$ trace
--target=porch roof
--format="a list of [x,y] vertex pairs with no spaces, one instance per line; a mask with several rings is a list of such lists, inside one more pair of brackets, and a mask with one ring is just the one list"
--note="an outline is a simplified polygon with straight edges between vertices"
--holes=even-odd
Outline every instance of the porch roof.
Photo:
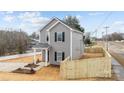
[[46,49],[50,48],[50,45],[47,43],[37,43],[37,44],[32,47],[34,48],[41,49],[48,48]]

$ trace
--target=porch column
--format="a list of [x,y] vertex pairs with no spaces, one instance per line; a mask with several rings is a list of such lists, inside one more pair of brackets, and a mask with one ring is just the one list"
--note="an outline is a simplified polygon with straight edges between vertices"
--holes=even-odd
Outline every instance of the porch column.
[[34,52],[33,61],[35,65],[36,63],[36,50],[37,49],[33,48]]
[[43,57],[42,48],[41,51],[41,63],[43,61]]
[[49,65],[48,64],[48,51],[49,50],[45,49],[46,54],[45,52],[46,55],[45,56],[45,66]]

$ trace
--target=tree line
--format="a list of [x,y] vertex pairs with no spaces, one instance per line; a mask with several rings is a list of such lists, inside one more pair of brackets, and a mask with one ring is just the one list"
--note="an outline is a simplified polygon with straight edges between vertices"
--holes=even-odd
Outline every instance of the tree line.
[[22,31],[10,31],[0,30],[0,56],[8,55],[13,54],[19,53],[20,54],[25,52],[28,46],[29,41],[29,37],[28,37],[27,33],[26,33]]
[[[114,32],[114,33],[107,35],[107,39],[107,40],[111,41],[115,41],[118,40],[119,41],[124,40],[124,33],[120,33]],[[104,38],[102,39],[106,40],[106,35],[102,37]]]

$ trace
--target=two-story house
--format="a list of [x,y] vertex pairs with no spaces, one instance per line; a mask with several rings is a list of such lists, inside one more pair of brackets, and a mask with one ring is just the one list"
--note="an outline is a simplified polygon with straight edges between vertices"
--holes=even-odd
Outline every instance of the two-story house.
[[68,57],[70,57],[71,61],[73,59],[78,59],[84,51],[83,32],[82,34],[82,32],[77,30],[73,28],[72,28],[59,19],[58,18],[54,18],[40,30],[39,41],[40,43],[35,47],[43,49],[42,50],[42,60],[50,64],[52,64],[59,65],[61,61]]

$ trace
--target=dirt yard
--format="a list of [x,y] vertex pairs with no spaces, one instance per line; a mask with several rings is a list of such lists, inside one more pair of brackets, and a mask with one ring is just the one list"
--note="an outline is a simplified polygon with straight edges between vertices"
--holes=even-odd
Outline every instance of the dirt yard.
[[[42,68],[34,74],[24,74],[10,73],[0,72],[0,80],[5,81],[40,81],[45,80],[43,81],[47,80],[48,82],[48,80],[55,81],[59,80],[60,82],[60,80],[63,81],[62,77],[61,79],[60,77],[59,70],[59,66],[55,66],[51,65],[50,66]],[[116,76],[113,74],[112,73],[112,78],[108,79],[104,78],[88,78],[78,79],[76,80],[87,81],[104,81],[102,80],[107,81],[111,81],[116,80]]]
[[80,58],[80,59],[84,59],[93,58],[103,57],[103,53],[84,53]]
[[[29,63],[33,62],[33,56],[27,56],[29,57],[24,57],[16,58],[7,60],[3,60],[0,62],[24,62]],[[37,60],[38,58],[40,62],[42,59],[40,54],[39,53],[36,57]]]
[[0,72],[0,80],[5,81],[34,81],[49,80],[61,80],[59,76],[59,66],[55,66],[51,65],[50,66],[42,68],[34,74],[25,74],[11,73]]

